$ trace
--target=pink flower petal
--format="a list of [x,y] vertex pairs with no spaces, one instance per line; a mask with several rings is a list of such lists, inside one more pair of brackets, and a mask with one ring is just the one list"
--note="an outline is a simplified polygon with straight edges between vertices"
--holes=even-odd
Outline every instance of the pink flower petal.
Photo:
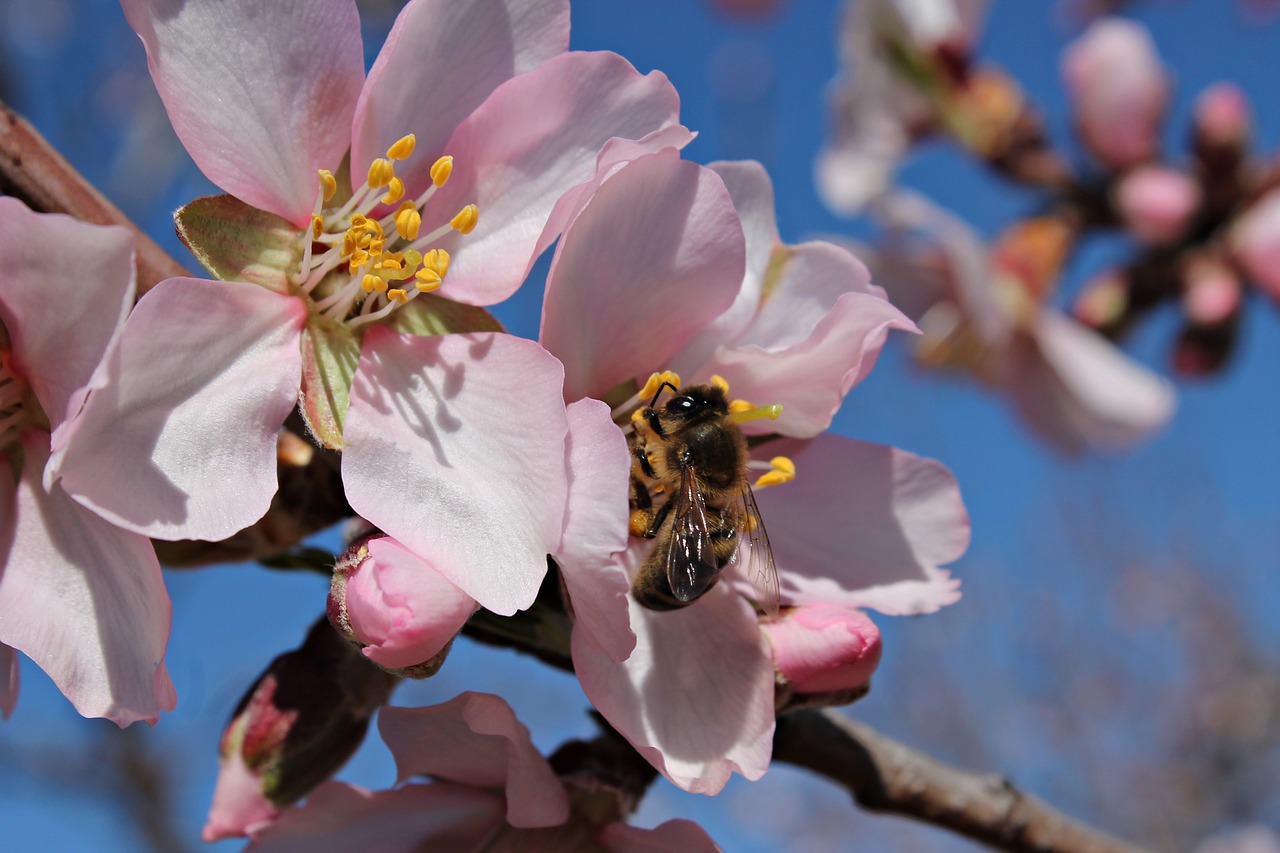
[[307,223],[318,192],[317,168],[337,169],[348,146],[351,120],[364,77],[363,51],[355,0],[280,0],[266,4],[252,0],[122,0],[127,18],[146,46],[150,71],[174,128],[198,166],[215,184],[248,204],[276,214],[300,226]]
[[260,771],[256,774],[246,765],[241,750],[233,749],[222,758],[209,813],[201,833],[201,839],[208,843],[224,839],[251,835],[268,825],[280,813],[280,809],[272,803],[263,792],[263,779]]
[[30,385],[56,434],[67,417],[78,412],[97,367],[134,301],[133,237],[123,228],[88,225],[63,215],[33,213],[16,199],[0,196],[0,256],[3,260],[0,317],[11,342],[14,366]]
[[495,88],[511,78],[530,71],[569,47],[569,0],[412,0],[401,12],[371,70],[356,107],[352,132],[352,174],[363,177],[373,159],[385,156],[386,149],[404,134],[415,133],[419,151],[426,155],[426,165],[445,152],[444,143],[463,120],[486,100]]
[[1033,351],[1011,361],[1014,371],[1009,380],[1009,390],[1022,415],[1039,431],[1068,451],[1080,451],[1085,449],[1118,450],[1145,439],[1169,422],[1177,403],[1171,383],[1131,359],[1102,336],[1055,311],[1045,310],[1037,317]]
[[400,336],[377,327],[366,333],[344,433],[348,445],[341,464],[350,505],[361,515],[432,564],[442,574],[487,609],[506,616],[531,604],[546,571],[546,556],[556,551],[561,538],[566,497],[565,440],[567,424],[562,395],[563,367],[536,343],[501,334],[482,333],[433,337]]
[[503,798],[479,789],[445,784],[409,785],[391,790],[371,792],[339,782],[328,782],[314,789],[304,806],[285,810],[275,822],[257,832],[245,853],[412,853],[423,850],[475,850],[502,825]]
[[761,427],[765,430],[798,437],[812,437],[826,428],[849,390],[866,376],[873,367],[890,329],[915,330],[915,325],[883,297],[871,293],[869,274],[863,264],[843,249],[827,243],[815,242],[787,248],[770,296],[752,322],[733,343],[719,348],[697,372],[701,376],[719,373],[729,382],[733,395],[760,405],[780,403],[785,407],[780,418]]
[[575,632],[585,631],[607,656],[619,663],[628,657],[636,643],[628,621],[628,578],[617,557],[628,547],[629,490],[631,457],[621,430],[612,422],[607,404],[587,398],[567,406],[569,429],[568,445],[569,495],[563,538],[555,557],[570,596],[575,622]]
[[645,829],[618,822],[610,824],[599,832],[598,839],[613,853],[722,853],[722,850],[700,826],[688,820],[674,819],[666,822],[652,829]]
[[739,223],[721,179],[708,169],[680,160],[671,149],[631,161],[606,180],[561,237],[548,276],[541,331],[541,342],[566,364],[566,400],[601,395],[620,382],[666,368],[666,362],[692,335],[727,309],[738,292],[744,273],[744,241]]
[[[567,54],[554,58],[537,69],[506,82],[462,124],[440,151],[456,158],[452,176],[425,208],[423,232],[447,223],[468,202],[479,205],[479,225],[468,236],[452,233],[438,243],[453,254],[446,289],[451,298],[472,304],[490,305],[506,298],[518,288],[540,252],[556,235],[544,233],[544,226],[561,195],[592,177],[602,145],[614,138],[637,139],[677,124],[680,99],[666,77],[659,72],[641,75],[619,55],[603,52]],[[424,184],[433,156],[415,158],[419,180],[406,179],[406,185]]]
[[384,708],[379,715],[378,729],[395,757],[399,783],[420,774],[472,786],[505,789],[507,802],[507,821],[515,827],[542,827],[559,825],[569,818],[568,796],[552,769],[531,742],[527,728],[517,720],[510,706],[498,696],[467,691],[448,703],[424,708]]
[[265,513],[276,490],[276,443],[279,428],[296,402],[300,372],[299,338],[306,311],[301,301],[245,283],[179,278],[162,283],[139,301],[105,365],[106,383],[91,396],[80,417],[55,450],[47,481],[60,477],[68,493],[113,523],[155,538],[221,540],[255,521]]
[[48,433],[31,429],[22,435],[23,473],[15,494],[5,466],[0,491],[3,506],[5,559],[0,574],[0,642],[22,652],[43,669],[83,716],[109,718],[122,727],[141,719],[154,723],[162,710],[172,710],[177,699],[163,660],[170,629],[170,605],[153,549],[145,537],[116,528],[70,499],[56,483],[48,493],[41,484],[41,475],[48,458]]
[[638,638],[635,650],[624,664],[615,663],[578,631],[573,636],[573,660],[583,688],[597,710],[655,767],[677,786],[694,793],[718,794],[734,771],[753,781],[763,775],[769,763],[774,722],[774,678],[771,654],[751,608],[725,583],[717,585],[686,609],[662,613],[647,610],[631,601],[631,624]]
[[17,651],[0,642],[0,714],[6,720],[10,717],[18,699],[20,675],[18,655]]
[[348,617],[355,638],[366,645],[365,656],[384,667],[393,668],[411,667],[430,660],[453,639],[476,609],[476,603],[427,563],[390,537],[382,537],[368,542],[370,557],[347,581],[345,599]]
[[872,608],[894,616],[930,612],[959,599],[959,582],[938,566],[957,560],[969,546],[970,522],[953,475],[939,463],[890,447],[825,434],[809,441],[786,440],[768,443],[761,453],[789,456],[798,470],[794,482],[755,491],[760,513],[767,526],[780,573],[783,602],[795,604],[839,604]]

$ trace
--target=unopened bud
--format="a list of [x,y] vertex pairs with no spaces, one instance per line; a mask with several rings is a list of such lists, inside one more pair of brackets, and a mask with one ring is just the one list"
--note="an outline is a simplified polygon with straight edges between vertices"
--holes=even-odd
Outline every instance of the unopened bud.
[[1227,150],[1242,151],[1247,147],[1252,128],[1252,110],[1248,99],[1244,92],[1233,83],[1223,82],[1209,87],[1198,97],[1193,108],[1193,123],[1194,145],[1198,152],[1201,148],[1217,151]]
[[325,618],[316,621],[301,647],[277,657],[243,697],[224,730],[220,744],[220,768],[210,811],[202,836],[206,842],[241,835],[271,820],[280,810],[301,798],[339,769],[361,744],[373,713],[386,702],[398,679],[365,661],[358,651],[336,634]]
[[420,678],[433,676],[444,661],[451,642],[477,608],[478,604],[427,563],[391,537],[382,536],[354,542],[335,564],[328,605],[329,619],[340,633],[362,649],[368,659],[398,676]]
[[1122,178],[1115,190],[1114,204],[1121,221],[1129,232],[1141,241],[1153,245],[1167,245],[1175,242],[1185,234],[1200,204],[1201,198],[1198,186],[1191,178],[1181,172],[1161,166],[1144,166],[1131,171]]
[[1104,165],[1116,170],[1124,169],[1153,158],[1158,153],[1160,128],[1168,95],[1169,83],[1150,34],[1140,24],[1117,18],[1107,18],[1093,23],[1080,38],[1068,46],[1062,57],[1062,72],[1073,106],[1077,129],[1085,145]]
[[855,608],[833,605],[813,605],[784,610],[777,619],[760,623],[771,644],[778,673],[794,693],[810,696],[829,696],[832,704],[844,703],[863,694],[881,657],[881,639],[877,626],[864,614]]
[[1234,270],[1226,263],[1216,258],[1201,256],[1187,262],[1182,278],[1182,306],[1184,314],[1194,326],[1215,326],[1226,322],[1234,317],[1241,308],[1243,296],[1241,283]]
[[1118,270],[1109,270],[1098,275],[1088,281],[1077,296],[1073,309],[1074,316],[1081,323],[1096,330],[1105,331],[1115,328],[1124,320],[1129,308],[1129,286],[1125,275]]

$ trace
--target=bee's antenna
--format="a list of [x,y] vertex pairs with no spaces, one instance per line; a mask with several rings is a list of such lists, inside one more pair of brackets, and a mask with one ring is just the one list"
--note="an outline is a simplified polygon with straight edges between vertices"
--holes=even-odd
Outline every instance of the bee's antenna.
[[664,389],[670,388],[674,392],[679,391],[676,385],[668,381],[663,381],[659,386],[652,399],[649,405],[649,409],[654,407],[659,396],[660,396]]

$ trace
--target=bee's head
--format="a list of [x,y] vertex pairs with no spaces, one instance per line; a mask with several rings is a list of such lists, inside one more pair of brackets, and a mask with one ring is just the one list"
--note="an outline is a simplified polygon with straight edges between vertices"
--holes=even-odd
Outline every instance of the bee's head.
[[701,384],[681,388],[678,393],[664,404],[662,411],[665,416],[676,418],[685,425],[728,416],[729,406],[725,391],[719,386],[712,384]]

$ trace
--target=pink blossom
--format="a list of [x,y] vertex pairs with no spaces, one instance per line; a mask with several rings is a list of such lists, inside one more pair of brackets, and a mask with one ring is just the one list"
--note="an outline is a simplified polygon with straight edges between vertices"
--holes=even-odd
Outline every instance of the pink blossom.
[[1184,173],[1160,166],[1144,166],[1127,173],[1120,181],[1116,189],[1116,208],[1126,229],[1141,241],[1157,245],[1172,244],[1185,233],[1199,207],[1201,196],[1197,184]]
[[1077,128],[1087,148],[1105,165],[1113,169],[1123,169],[1153,158],[1159,150],[1159,135],[1169,88],[1168,79],[1149,33],[1140,25],[1123,19],[1109,18],[1095,21],[1078,40],[1067,47],[1062,58],[1062,73],[1073,104]]
[[[514,292],[539,253],[555,239],[552,210],[563,193],[590,179],[601,144],[616,137],[683,145],[691,137],[676,122],[679,99],[664,76],[642,75],[612,53],[568,53],[568,0],[414,0],[406,5],[366,78],[355,0],[271,3],[201,0],[181,4],[125,0],[126,14],[147,47],[149,67],[176,131],[203,172],[231,195],[196,201],[178,213],[180,233],[222,282],[178,279],[162,283],[143,299],[108,361],[118,388],[94,397],[81,426],[97,442],[112,440],[118,452],[59,458],[66,489],[80,501],[125,528],[158,538],[220,540],[261,517],[276,489],[275,442],[284,418],[298,404],[319,442],[341,448],[353,372],[368,364],[365,331],[388,324],[407,335],[380,338],[378,359],[409,358],[407,336],[494,325],[488,317],[460,306],[493,304]],[[317,170],[336,170],[350,147],[352,205],[339,207],[347,189]],[[406,211],[393,206],[396,193],[414,201]],[[439,286],[452,302],[427,297]]]
[[[273,824],[257,829],[248,850],[258,853],[319,853],[357,849],[374,853],[409,853],[423,849],[504,851],[600,849],[629,853],[678,849],[695,853],[709,853],[720,850],[704,831],[688,821],[670,821],[650,831],[629,827],[601,815],[599,809],[569,810],[576,788],[563,783],[531,743],[528,732],[501,697],[467,692],[448,703],[420,709],[387,708],[380,717],[379,728],[395,759],[401,787],[374,793],[333,781],[316,788],[304,806],[284,811]],[[427,785],[407,780],[425,774],[439,781]],[[599,797],[597,786],[583,791],[586,797]]]
[[1249,277],[1273,298],[1280,299],[1280,191],[1273,190],[1262,197],[1237,218],[1230,228],[1229,244],[1236,259]]
[[[114,388],[99,363],[120,331],[134,296],[133,239],[123,228],[90,226],[61,215],[36,215],[15,199],[0,197],[0,317],[7,343],[0,350],[0,443],[6,462],[0,468],[0,528],[5,556],[0,575],[0,702],[6,717],[17,698],[16,649],[36,662],[83,715],[107,717],[123,727],[139,719],[155,723],[161,710],[172,710],[177,699],[163,660],[170,629],[170,605],[153,549],[145,537],[120,529],[70,498],[58,476],[78,470],[69,465],[60,471],[50,458],[63,447],[108,457],[115,444],[82,435],[82,408],[87,394],[111,393]],[[68,252],[84,262],[67,267]]]
[[986,0],[858,0],[847,4],[841,31],[842,72],[831,86],[829,110],[833,118],[832,138],[816,163],[816,183],[826,203],[838,211],[853,213],[890,187],[898,162],[906,155],[914,138],[936,123],[935,107],[913,82],[901,64],[904,56],[914,63],[911,71],[936,74],[940,86],[953,68],[966,65],[985,16]]
[[476,609],[476,602],[451,583],[427,562],[390,537],[377,537],[352,546],[335,566],[328,611],[335,627],[349,639],[363,647],[364,655],[388,670],[415,668],[431,661],[446,648]]
[[1238,86],[1228,81],[1211,85],[1198,96],[1193,108],[1193,122],[1198,143],[1214,149],[1242,149],[1247,142],[1252,126],[1252,111],[1248,98]]
[[[734,394],[761,404],[781,403],[784,412],[764,430],[795,436],[784,452],[772,441],[762,452],[802,456],[798,481],[762,491],[757,495],[778,559],[785,604],[819,599],[907,614],[931,611],[958,598],[957,585],[939,565],[958,558],[968,543],[968,521],[953,480],[941,466],[895,450],[820,434],[847,392],[869,372],[890,328],[914,328],[871,283],[865,267],[849,253],[827,243],[781,244],[774,220],[772,190],[758,163],[723,163],[706,170],[668,151],[620,159],[572,213],[552,262],[543,310],[541,341],[565,363],[567,397],[618,398],[656,371],[675,367],[684,383],[707,381],[713,373],[727,379]],[[745,585],[716,585],[687,609],[660,613],[646,610],[622,594],[652,543],[625,537],[601,542],[596,557],[622,548],[613,565],[601,565],[589,583],[564,571],[575,613],[581,591],[609,587],[594,603],[592,621],[578,620],[572,639],[574,666],[589,698],[617,730],[669,779],[691,792],[716,793],[733,772],[755,779],[768,767],[774,716],[774,662]],[[619,469],[611,512],[625,519],[627,479]],[[804,524],[826,527],[829,532],[806,544]],[[834,531],[862,537],[856,547]],[[613,413],[623,423],[631,411],[624,406]]]
[[1023,284],[997,268],[984,242],[962,222],[919,196],[901,193],[885,198],[877,211],[891,232],[877,275],[888,287],[908,292],[923,332],[919,353],[928,364],[961,367],[1010,397],[1022,417],[1038,434],[1067,451],[1120,449],[1147,438],[1169,421],[1177,400],[1170,383],[1131,360],[1106,339],[1044,303],[1030,300]]
[[833,693],[861,688],[866,685],[879,662],[881,651],[880,634],[874,623],[858,609],[823,605],[815,605],[785,611],[778,619],[763,622],[762,627],[770,641],[778,671],[796,692],[803,694]]

